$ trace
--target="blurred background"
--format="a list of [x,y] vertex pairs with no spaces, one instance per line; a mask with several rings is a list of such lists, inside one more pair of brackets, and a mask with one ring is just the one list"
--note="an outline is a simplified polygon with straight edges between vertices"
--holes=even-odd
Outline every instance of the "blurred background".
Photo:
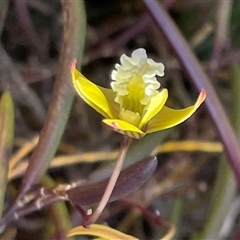
[[[113,203],[109,203],[101,218],[102,222],[106,221],[112,227],[141,239],[159,239],[171,230],[175,232],[173,239],[210,239],[211,233],[220,234],[217,239],[239,239],[239,200],[235,195],[237,187],[223,152],[223,145],[219,139],[214,123],[203,105],[189,120],[163,134],[156,146],[155,152],[158,157],[158,168],[142,187],[122,200]],[[17,169],[23,162],[26,170],[26,162],[35,146],[34,139],[42,129],[51,100],[56,76],[59,70],[59,58],[63,32],[63,9],[60,1],[32,0],[0,1],[0,31],[1,35],[0,54],[0,91],[10,90],[14,100],[15,110],[15,136],[13,150],[13,155],[29,143],[33,143],[32,147],[20,157],[7,186],[5,201],[6,206],[17,192],[24,170]],[[132,51],[138,48],[145,48],[149,56],[156,61],[164,63],[166,69],[165,76],[161,79],[161,86],[169,89],[168,107],[181,108],[192,105],[196,100],[198,93],[178,60],[169,42],[158,29],[150,16],[146,6],[139,0],[86,0],[87,29],[82,67],[83,74],[100,86],[109,87],[111,73],[121,54],[130,55]],[[239,102],[233,101],[234,92],[239,92],[240,72],[238,64],[240,60],[240,1],[163,0],[159,1],[170,15],[187,41],[191,49],[198,58],[225,110],[228,118],[237,119]],[[96,170],[106,165],[103,155],[119,148],[121,136],[102,124],[102,117],[88,106],[77,96],[74,101],[64,134],[56,155],[67,157],[53,167],[49,167],[48,173],[55,184],[82,181]],[[52,220],[55,215],[47,207],[23,217],[8,228],[1,239],[56,239],[56,221]],[[77,226],[80,218],[73,207],[67,204],[63,216]],[[68,156],[78,156],[75,162],[67,164]],[[166,223],[159,222],[154,217],[157,211]],[[89,160],[82,160],[82,153],[89,153]],[[143,206],[141,212],[136,206]],[[213,224],[220,221],[216,228]],[[226,198],[225,203],[220,201]],[[221,191],[215,187],[220,186]],[[239,134],[235,127],[235,133]]]

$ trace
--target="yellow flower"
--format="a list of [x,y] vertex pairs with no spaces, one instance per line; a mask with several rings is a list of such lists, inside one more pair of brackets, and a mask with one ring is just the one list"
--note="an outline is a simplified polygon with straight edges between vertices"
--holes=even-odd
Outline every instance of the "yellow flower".
[[164,73],[164,64],[158,63],[147,57],[146,51],[140,48],[134,51],[130,57],[123,54],[120,59],[120,64],[116,64],[111,76],[112,80],[110,89],[101,87],[93,83],[76,70],[76,63],[73,63],[72,70],[72,76],[74,87],[82,99],[104,117],[103,122],[118,132],[133,138],[139,139],[147,134],[166,129],[178,125],[190,117],[197,109],[206,98],[206,92],[202,90],[195,104],[187,108],[179,110],[172,109],[165,106],[168,96],[168,90],[163,88],[159,91],[160,85],[155,76],[163,77]]

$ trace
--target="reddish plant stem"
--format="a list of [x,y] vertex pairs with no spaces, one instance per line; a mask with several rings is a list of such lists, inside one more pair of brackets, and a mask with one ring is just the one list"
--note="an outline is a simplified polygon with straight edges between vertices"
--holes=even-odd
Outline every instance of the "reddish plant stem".
[[127,198],[123,198],[121,202],[130,207],[138,209],[140,211],[152,221],[154,222],[154,224],[168,228],[170,228],[171,224],[160,216],[159,214],[154,213],[146,208],[142,206],[135,202],[134,202]]
[[124,136],[120,153],[114,168],[113,171],[112,175],[109,180],[108,184],[104,193],[96,209],[92,215],[88,216],[87,217],[83,224],[84,227],[88,227],[92,224],[95,223],[104,209],[106,205],[109,200],[117,181],[122,168],[123,163],[125,159],[127,151],[130,145],[130,138],[126,136]]

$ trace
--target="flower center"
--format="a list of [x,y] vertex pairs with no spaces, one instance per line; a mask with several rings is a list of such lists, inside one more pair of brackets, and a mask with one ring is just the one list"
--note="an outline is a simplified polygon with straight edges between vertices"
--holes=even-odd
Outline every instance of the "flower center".
[[137,112],[133,112],[129,110],[127,110],[123,108],[122,108],[120,112],[119,118],[122,120],[123,120],[132,124],[135,126],[138,126],[141,121],[141,118],[139,113]]
[[112,90],[116,93],[115,101],[120,104],[120,119],[124,120],[136,126],[140,123],[141,118],[144,113],[144,111],[150,102],[153,96],[155,96],[158,92],[160,85],[156,78],[156,75],[162,77],[164,74],[164,66],[162,63],[158,63],[148,58],[145,49],[137,49],[132,53],[131,58],[123,54],[120,59],[121,64],[116,64],[111,76],[113,81],[111,83]]

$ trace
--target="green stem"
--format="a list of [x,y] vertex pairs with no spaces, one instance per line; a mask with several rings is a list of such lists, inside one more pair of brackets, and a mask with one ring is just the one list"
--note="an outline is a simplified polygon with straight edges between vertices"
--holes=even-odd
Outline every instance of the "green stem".
[[[177,197],[178,198],[175,198],[172,205],[172,209],[170,219],[171,224],[175,226],[177,230],[178,229],[180,228],[178,228],[182,212],[183,200],[181,198]],[[177,239],[177,235],[176,236],[175,234],[174,239]]]
[[217,175],[217,177],[211,201],[210,208],[210,213],[200,239],[220,239],[219,233],[224,221],[234,196],[236,192],[236,182],[233,174],[231,170],[223,156],[220,160]]

